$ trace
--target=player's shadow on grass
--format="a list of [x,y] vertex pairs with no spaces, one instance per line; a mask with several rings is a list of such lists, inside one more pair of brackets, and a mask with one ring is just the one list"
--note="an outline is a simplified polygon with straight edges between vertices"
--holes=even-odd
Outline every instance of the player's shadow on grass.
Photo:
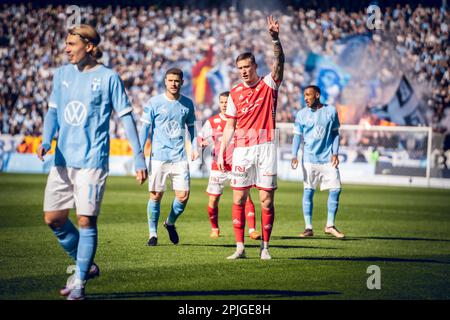
[[347,237],[340,239],[338,239],[334,237],[324,235],[326,236],[316,236],[304,238],[300,238],[299,236],[272,236],[271,239],[274,240],[297,240],[301,241],[310,240],[324,240],[343,241],[358,241],[363,240],[362,238],[354,237]]
[[320,261],[351,261],[357,262],[361,261],[366,262],[389,262],[412,263],[422,263],[443,264],[450,264],[450,261],[442,261],[427,259],[409,259],[399,258],[377,257],[351,257],[353,258],[347,257],[294,257],[289,259],[297,260]]
[[369,237],[353,237],[354,239],[359,240],[391,240],[410,241],[422,241],[441,242],[450,242],[450,239],[441,239],[427,238],[407,237],[391,237],[375,236],[371,236]]
[[[316,246],[310,246],[288,245],[282,245],[272,244],[271,243],[270,248],[289,249],[321,249],[336,250],[341,248],[330,247]],[[232,248],[236,248],[236,244],[192,244],[186,243],[188,244],[181,244],[181,246],[185,246],[204,247],[215,247]],[[245,247],[248,248],[260,248],[260,244],[246,244]]]
[[159,291],[131,292],[89,294],[88,299],[97,299],[101,300],[106,299],[136,299],[153,298],[176,297],[193,297],[198,296],[205,297],[212,296],[239,298],[239,296],[245,296],[246,299],[249,296],[253,296],[258,299],[269,299],[295,297],[318,297],[332,295],[338,295],[342,293],[334,291],[300,291],[278,290],[255,290],[250,289],[246,290],[223,290],[201,291]]

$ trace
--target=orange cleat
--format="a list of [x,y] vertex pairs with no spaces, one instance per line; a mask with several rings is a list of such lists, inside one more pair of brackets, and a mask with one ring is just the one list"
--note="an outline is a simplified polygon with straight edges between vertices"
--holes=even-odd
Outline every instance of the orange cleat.
[[253,240],[257,240],[261,239],[261,236],[258,231],[254,231],[250,233],[249,237]]
[[220,237],[220,233],[219,229],[212,229],[210,235],[211,238],[218,238]]

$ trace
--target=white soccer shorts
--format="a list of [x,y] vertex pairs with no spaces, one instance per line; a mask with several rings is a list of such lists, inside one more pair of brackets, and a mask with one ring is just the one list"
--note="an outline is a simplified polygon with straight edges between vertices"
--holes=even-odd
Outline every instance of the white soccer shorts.
[[100,211],[100,207],[106,185],[107,171],[100,169],[91,169],[64,167],[55,166],[51,168],[46,184],[44,200],[44,212],[52,211],[56,211],[75,208],[77,215],[98,216]]
[[304,188],[316,189],[317,185],[321,184],[320,185],[320,190],[336,189],[341,188],[341,184],[339,170],[331,165],[331,163],[320,164],[308,163],[303,163],[302,166],[304,181]]
[[231,183],[231,187],[236,190],[243,190],[255,186],[256,188],[269,191],[277,188],[277,145],[271,142],[245,147],[235,147],[233,154],[233,159]]
[[189,191],[190,187],[190,176],[189,165],[187,161],[181,161],[175,162],[165,161],[151,160],[150,167],[149,190],[151,192],[162,192],[166,191],[166,180],[168,176],[171,180],[172,184],[172,189],[178,191]]
[[231,172],[224,172],[217,170],[211,170],[208,184],[206,192],[210,195],[217,196],[221,195],[223,192],[225,185],[226,182],[231,179]]

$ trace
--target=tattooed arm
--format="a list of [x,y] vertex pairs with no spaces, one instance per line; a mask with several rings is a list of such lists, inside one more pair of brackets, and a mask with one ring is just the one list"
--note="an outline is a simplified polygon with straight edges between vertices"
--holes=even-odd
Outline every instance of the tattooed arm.
[[272,42],[274,47],[274,51],[275,61],[272,67],[271,75],[275,82],[279,83],[283,80],[284,64],[285,58],[284,54],[279,37],[279,31],[280,29],[279,22],[272,17],[274,16],[269,16],[267,19],[269,32],[272,38]]

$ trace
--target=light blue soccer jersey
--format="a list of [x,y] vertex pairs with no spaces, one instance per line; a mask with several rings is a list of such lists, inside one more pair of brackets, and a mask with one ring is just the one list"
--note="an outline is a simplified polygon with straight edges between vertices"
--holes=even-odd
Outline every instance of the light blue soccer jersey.
[[74,65],[68,64],[57,69],[53,79],[53,89],[49,101],[49,108],[57,108],[57,114],[59,133],[55,156],[55,165],[78,168],[100,168],[108,171],[109,150],[110,146],[109,129],[110,118],[113,108],[121,116],[132,111],[132,108],[119,75],[112,70],[102,65],[98,65],[90,70],[82,72]]
[[190,127],[195,125],[195,112],[192,100],[183,95],[177,100],[170,100],[164,93],[151,98],[145,107],[141,120],[151,126],[150,140],[152,144],[151,158],[154,160],[165,161],[181,161],[187,159],[185,148],[185,142],[186,126]]
[[324,105],[323,107],[315,111],[308,107],[301,109],[296,115],[294,127],[294,134],[298,134],[303,136],[304,143],[303,154],[303,163],[326,163],[330,162],[331,158],[334,139],[338,133],[340,125],[337,112],[335,107],[331,105]]

